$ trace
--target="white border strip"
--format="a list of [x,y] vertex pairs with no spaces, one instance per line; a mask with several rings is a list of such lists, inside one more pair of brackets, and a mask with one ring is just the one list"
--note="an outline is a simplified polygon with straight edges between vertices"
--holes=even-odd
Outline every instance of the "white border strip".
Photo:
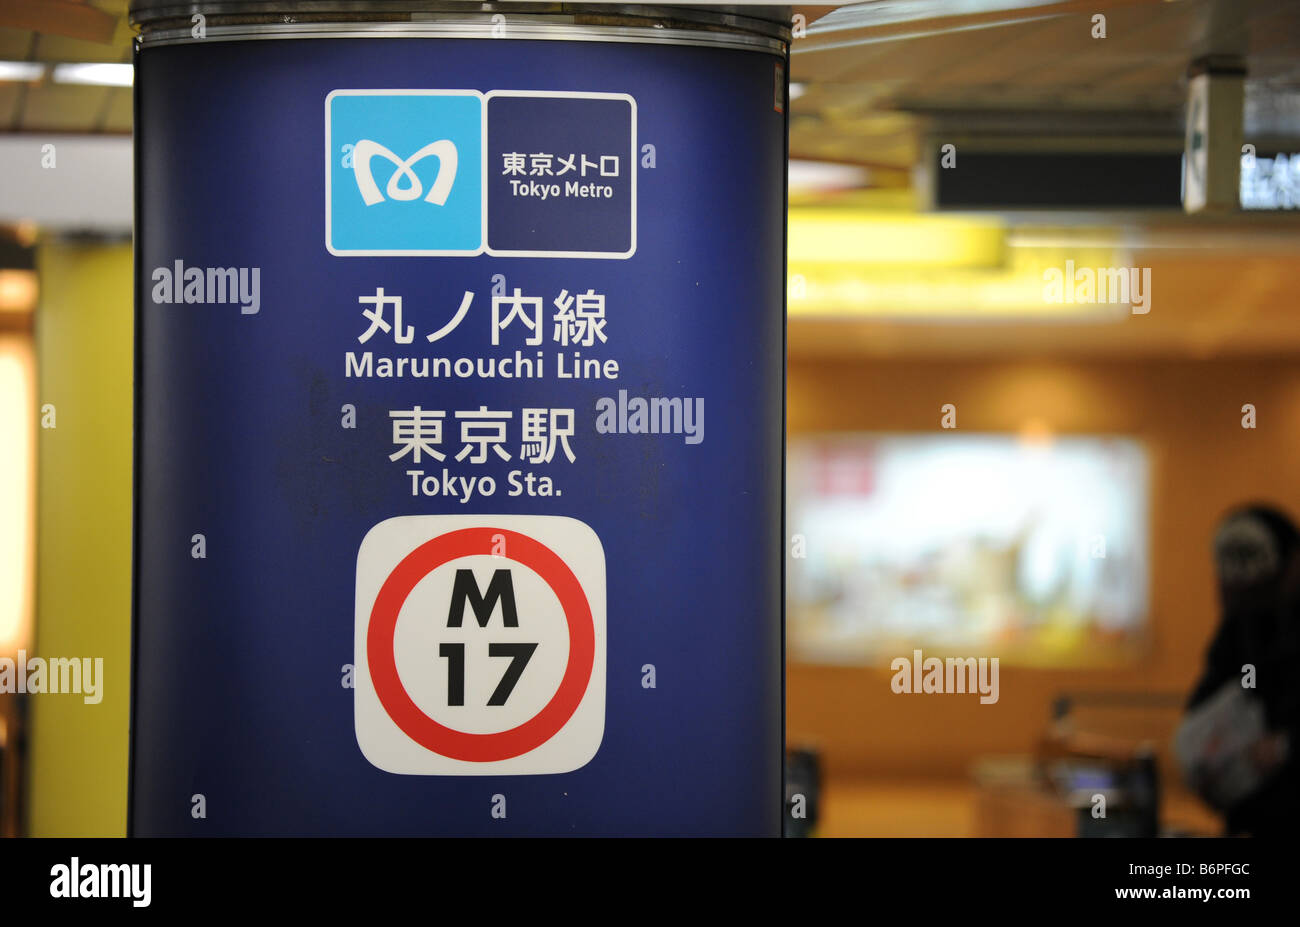
[[329,22],[217,24],[207,26],[206,39],[194,39],[188,27],[176,29],[150,29],[136,39],[142,48],[158,46],[218,41],[240,41],[329,38],[431,38],[511,40],[547,40],[699,46],[765,52],[785,57],[789,43],[777,38],[739,32],[628,26],[575,25],[571,23],[524,21],[537,14],[521,13],[518,19],[508,19],[510,38],[502,39],[492,35],[492,23],[484,21],[438,21],[351,23]]

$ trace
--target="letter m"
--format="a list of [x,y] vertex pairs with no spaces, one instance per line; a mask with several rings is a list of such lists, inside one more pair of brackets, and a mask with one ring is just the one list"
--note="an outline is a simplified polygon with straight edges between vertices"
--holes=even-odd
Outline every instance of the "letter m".
[[[458,153],[455,144],[446,138],[426,145],[404,161],[387,148],[369,139],[361,139],[355,143],[353,154],[354,176],[363,200],[368,207],[384,200],[372,173],[371,160],[377,156],[389,161],[396,168],[386,187],[387,196],[392,200],[409,201],[418,198],[423,192],[422,184],[412,170],[415,164],[431,155],[438,159],[438,172],[425,200],[440,206],[445,204],[455,180],[458,164]],[[399,186],[399,180],[407,179],[407,187]]]
[[1098,291],[1097,296],[1098,302],[1125,303],[1130,302],[1130,268],[1126,267],[1118,268],[1113,267],[1099,269],[1098,276]]
[[504,627],[518,627],[517,611],[511,571],[507,569],[495,570],[486,590],[486,594],[481,594],[472,570],[468,569],[458,569],[455,574],[447,627],[461,627],[466,603],[472,608],[479,627],[486,628],[499,599],[501,603]]
[[50,691],[57,693],[79,693],[82,687],[81,682],[81,660],[76,658],[54,658],[49,661]]
[[131,894],[131,888],[134,883],[130,866],[126,864],[103,864],[101,868],[102,887],[101,892],[102,897],[122,898]]

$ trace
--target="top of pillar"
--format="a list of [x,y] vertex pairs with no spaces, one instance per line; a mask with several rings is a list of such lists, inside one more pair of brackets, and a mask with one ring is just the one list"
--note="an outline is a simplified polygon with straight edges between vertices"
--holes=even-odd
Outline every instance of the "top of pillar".
[[577,3],[559,3],[546,0],[512,0],[508,2],[434,2],[430,0],[129,0],[130,22],[145,34],[159,30],[188,29],[195,13],[218,21],[281,26],[306,23],[397,24],[426,27],[439,22],[471,20],[501,14],[574,22],[635,27],[653,22],[675,27],[757,33],[788,42],[792,5],[764,0],[742,4],[722,4],[685,0],[678,2],[635,4],[588,0]]

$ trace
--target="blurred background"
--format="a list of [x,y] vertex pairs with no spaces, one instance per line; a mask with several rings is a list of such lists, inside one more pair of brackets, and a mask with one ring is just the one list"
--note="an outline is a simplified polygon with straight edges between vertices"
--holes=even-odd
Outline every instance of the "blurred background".
[[[1012,0],[880,0],[838,7],[796,6],[790,79],[787,723],[790,787],[813,805],[794,830],[822,835],[1062,836],[1221,832],[1222,820],[1181,785],[1169,744],[1219,618],[1210,545],[1218,519],[1232,506],[1257,498],[1300,509],[1300,323],[1294,279],[1300,262],[1300,6],[1283,0],[1076,2]],[[5,834],[123,834],[125,827],[131,544],[131,35],[123,0],[8,0],[0,5],[0,657],[26,652],[103,655],[108,679],[102,703],[0,694],[0,826]],[[936,657],[999,658],[999,697],[894,692],[893,660]],[[1135,271],[1123,296],[1071,287],[1078,269]],[[1110,807],[1104,820],[1091,814],[1100,793]]]

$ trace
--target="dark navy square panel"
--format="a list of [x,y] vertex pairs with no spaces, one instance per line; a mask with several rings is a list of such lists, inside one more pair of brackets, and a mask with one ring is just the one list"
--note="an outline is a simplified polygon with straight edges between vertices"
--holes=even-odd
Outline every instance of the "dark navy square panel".
[[488,252],[500,255],[569,255],[629,257],[635,250],[635,103],[629,95],[537,95],[500,92],[488,94],[486,163],[488,216],[487,221]]

